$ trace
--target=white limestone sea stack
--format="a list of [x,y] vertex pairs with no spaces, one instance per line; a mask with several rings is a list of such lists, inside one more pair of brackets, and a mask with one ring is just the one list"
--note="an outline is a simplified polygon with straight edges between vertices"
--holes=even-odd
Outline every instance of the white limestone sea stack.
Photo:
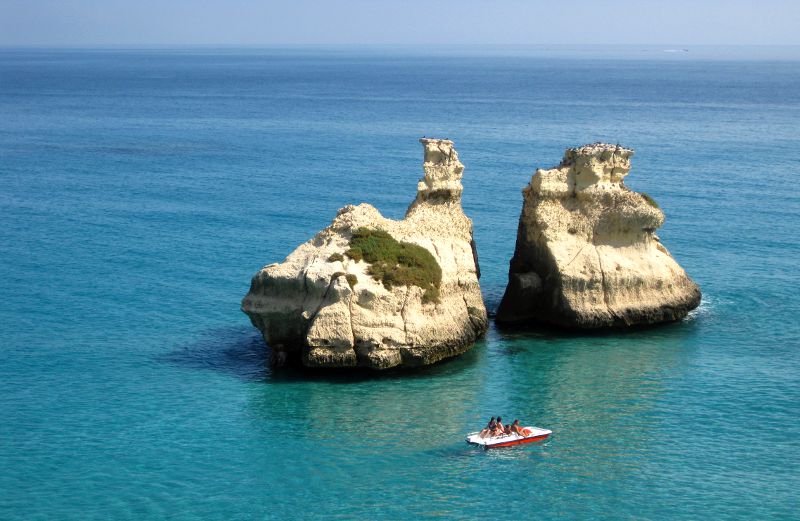
[[[463,166],[450,140],[424,139],[424,178],[419,182],[416,199],[409,206],[404,219],[398,221],[385,218],[372,205],[345,206],[330,225],[294,251],[281,263],[267,265],[253,277],[249,293],[244,298],[241,306],[272,350],[272,360],[277,366],[294,357],[311,367],[366,367],[376,369],[425,365],[466,352],[487,328],[487,316],[478,282],[479,270],[473,240],[471,220],[464,214],[461,204]],[[389,261],[366,260],[381,248],[388,248],[397,255]]]
[[624,327],[678,320],[700,304],[701,292],[660,242],[655,232],[664,223],[665,215],[649,196],[632,191],[622,181],[629,171],[633,150],[614,145],[598,143],[567,150],[560,165],[548,170],[538,169],[523,192],[524,202],[520,218],[515,252],[510,265],[508,285],[496,317],[499,323],[541,322],[576,328]]

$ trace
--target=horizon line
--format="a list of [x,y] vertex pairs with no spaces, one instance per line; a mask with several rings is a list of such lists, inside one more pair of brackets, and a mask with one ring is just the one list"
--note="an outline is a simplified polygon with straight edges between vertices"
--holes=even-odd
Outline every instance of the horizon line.
[[176,43],[165,42],[149,43],[12,43],[0,42],[0,48],[73,48],[134,47],[243,47],[260,48],[283,47],[455,47],[614,47],[661,47],[680,48],[703,47],[800,47],[800,43],[690,43],[672,42],[650,43],[356,43],[188,43],[184,42]]

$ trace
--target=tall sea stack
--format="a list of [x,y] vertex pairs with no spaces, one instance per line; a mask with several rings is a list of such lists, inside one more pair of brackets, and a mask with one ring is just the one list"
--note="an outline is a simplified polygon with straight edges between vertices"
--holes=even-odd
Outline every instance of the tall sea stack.
[[282,263],[267,265],[253,277],[250,290],[242,302],[242,309],[261,332],[272,351],[273,361],[278,364],[295,357],[310,367],[366,367],[376,369],[429,364],[465,352],[487,328],[487,317],[478,281],[478,267],[474,249],[471,220],[463,213],[461,202],[463,167],[450,140],[421,139],[424,149],[424,177],[420,180],[416,197],[409,207],[403,220],[397,221],[385,218],[369,204],[342,207],[330,225],[294,251]]
[[585,328],[619,327],[678,320],[700,304],[701,292],[660,242],[655,232],[664,222],[664,213],[650,197],[628,189],[622,181],[630,169],[632,150],[615,145],[597,143],[567,150],[561,163],[555,168],[537,170],[523,193],[524,201],[519,223],[515,252],[510,265],[508,285],[497,314],[497,321],[503,323],[544,322],[566,327]]

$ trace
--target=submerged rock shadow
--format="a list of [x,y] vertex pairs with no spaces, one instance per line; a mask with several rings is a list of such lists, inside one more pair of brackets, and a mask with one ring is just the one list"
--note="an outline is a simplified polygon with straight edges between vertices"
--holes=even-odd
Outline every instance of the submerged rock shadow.
[[616,338],[658,336],[681,335],[686,332],[686,328],[696,326],[693,316],[674,321],[651,324],[637,324],[626,327],[584,329],[555,325],[547,322],[531,320],[525,323],[513,324],[493,322],[494,328],[505,337],[509,338],[518,337],[526,337],[531,339],[542,338],[562,338],[566,339],[573,338]]
[[247,326],[233,326],[209,330],[201,334],[200,339],[158,357],[158,361],[197,370],[210,370],[231,375],[246,381],[276,383],[293,383],[305,381],[314,381],[337,384],[383,379],[407,379],[436,377],[456,373],[474,365],[485,344],[485,339],[479,339],[473,348],[460,356],[430,365],[413,368],[401,368],[379,371],[363,368],[320,369],[304,367],[298,363],[289,363],[282,367],[271,367],[271,351],[258,332]]
[[713,296],[705,294],[703,300],[697,308],[689,312],[687,316],[674,321],[668,321],[650,324],[636,324],[625,327],[604,327],[593,329],[585,329],[558,325],[533,319],[518,323],[505,323],[496,321],[496,310],[499,304],[496,300],[487,303],[487,308],[492,309],[489,313],[491,329],[503,339],[512,339],[523,338],[532,340],[579,339],[654,339],[682,338],[705,326],[715,316],[715,311],[711,309],[717,301]]
[[248,327],[236,326],[206,330],[197,341],[184,345],[176,350],[159,356],[158,361],[192,369],[210,370],[228,374],[249,381],[261,381],[267,379],[270,375],[269,361],[270,353],[259,334]]

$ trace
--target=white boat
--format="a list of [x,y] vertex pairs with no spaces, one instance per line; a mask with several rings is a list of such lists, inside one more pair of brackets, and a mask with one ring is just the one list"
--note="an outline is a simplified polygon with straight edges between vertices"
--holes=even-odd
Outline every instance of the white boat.
[[466,442],[473,445],[481,446],[485,449],[507,447],[527,443],[545,440],[552,434],[551,430],[535,427],[524,427],[522,430],[528,434],[524,436],[514,433],[507,435],[481,438],[479,432],[474,432],[467,435]]

